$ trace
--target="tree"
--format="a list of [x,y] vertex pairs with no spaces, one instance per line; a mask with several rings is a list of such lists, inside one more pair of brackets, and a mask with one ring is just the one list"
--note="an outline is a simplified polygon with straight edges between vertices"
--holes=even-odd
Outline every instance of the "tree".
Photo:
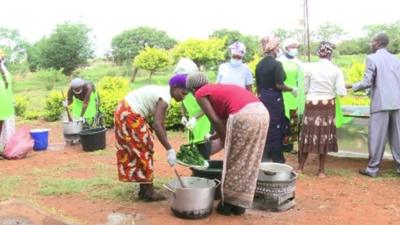
[[90,29],[83,24],[66,22],[57,26],[54,32],[50,36],[49,38],[44,38],[34,44],[28,52],[31,65],[31,67],[42,68],[52,68],[57,70],[62,69],[64,74],[69,75],[80,65],[87,64],[87,60],[93,56],[92,42],[90,41],[89,36]]
[[146,47],[153,47],[165,49],[171,49],[176,45],[176,41],[172,38],[168,36],[166,32],[158,30],[154,28],[146,27],[137,27],[137,28],[129,30],[124,31],[117,36],[113,37],[111,45],[112,47],[112,54],[115,62],[121,64],[125,62],[131,62],[139,53],[142,50]]
[[369,40],[375,35],[382,32],[386,33],[388,36],[390,41],[389,42],[388,50],[396,54],[400,53],[400,21],[399,21],[389,24],[382,24],[370,25],[363,27],[363,29],[366,33],[367,37]]
[[149,77],[150,80],[152,76],[157,70],[158,70],[166,68],[169,64],[169,58],[168,54],[166,50],[146,47],[146,48],[139,53],[135,58],[133,63],[136,68],[146,70],[150,72]]
[[7,56],[7,60],[11,63],[19,63],[24,60],[25,60],[26,56],[26,49],[28,45],[28,44],[25,39],[21,36],[18,30],[5,28],[6,27],[0,27],[0,48],[4,51]]
[[293,36],[294,36],[294,31],[292,31],[280,28],[279,28],[272,30],[272,34],[276,37],[278,37],[281,41],[285,41],[284,40]]
[[212,66],[216,65],[225,58],[225,40],[216,38],[212,38],[210,39],[189,39],[177,45],[173,50],[173,56],[176,62],[180,57],[186,57],[192,59],[197,65],[200,69],[203,66]]
[[[258,41],[258,37],[246,35],[241,34],[239,31],[233,30],[224,29],[220,29],[215,31],[208,37],[213,38],[225,39],[225,48],[226,50],[228,46],[236,41],[239,41],[245,44],[247,53],[246,54],[244,58],[244,62],[249,62],[253,60],[254,55],[260,53],[260,46]],[[228,51],[227,53],[226,51],[225,58],[225,59],[229,59],[230,56]]]
[[316,32],[314,32],[313,36],[316,41],[323,41],[338,42],[346,33],[343,28],[342,28],[338,25],[331,23],[327,22],[319,26],[319,27]]
[[345,40],[340,42],[337,46],[337,51],[342,55],[346,55],[363,54],[367,54],[369,50],[369,47],[367,38],[356,38],[358,39]]

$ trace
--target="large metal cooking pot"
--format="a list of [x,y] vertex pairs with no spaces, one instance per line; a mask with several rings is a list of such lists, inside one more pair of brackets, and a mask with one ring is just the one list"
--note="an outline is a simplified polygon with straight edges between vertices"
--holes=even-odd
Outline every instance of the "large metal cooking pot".
[[291,174],[293,170],[294,169],[290,166],[285,164],[269,162],[264,162],[260,164],[259,174],[258,178],[259,180],[268,181],[287,181],[291,179]]
[[63,133],[69,135],[74,134],[78,134],[82,131],[82,127],[83,123],[81,120],[75,120],[71,121],[63,121]]
[[171,209],[176,216],[184,218],[202,218],[207,216],[211,214],[213,208],[213,204],[215,189],[220,183],[217,179],[212,180],[198,177],[181,177],[182,180],[186,188],[183,188],[177,179],[174,180],[163,186],[172,193],[171,194],[169,201]]

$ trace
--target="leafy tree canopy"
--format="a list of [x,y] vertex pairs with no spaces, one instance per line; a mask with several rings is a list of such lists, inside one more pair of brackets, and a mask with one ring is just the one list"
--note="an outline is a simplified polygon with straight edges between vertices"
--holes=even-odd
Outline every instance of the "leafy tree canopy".
[[124,31],[113,38],[111,43],[112,49],[112,54],[114,61],[118,63],[131,62],[139,53],[142,50],[146,47],[153,47],[165,49],[169,49],[173,48],[176,44],[176,40],[168,36],[166,32],[158,30],[154,28],[148,27],[137,27],[137,28],[129,30]]

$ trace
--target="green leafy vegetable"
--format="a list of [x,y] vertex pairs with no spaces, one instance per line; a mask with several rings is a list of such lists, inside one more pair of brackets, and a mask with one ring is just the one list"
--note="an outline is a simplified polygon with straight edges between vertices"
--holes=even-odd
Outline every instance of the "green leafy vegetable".
[[191,165],[203,166],[204,164],[205,159],[203,157],[199,152],[195,144],[188,144],[186,145],[182,145],[180,146],[180,150],[177,154],[177,158],[182,162]]

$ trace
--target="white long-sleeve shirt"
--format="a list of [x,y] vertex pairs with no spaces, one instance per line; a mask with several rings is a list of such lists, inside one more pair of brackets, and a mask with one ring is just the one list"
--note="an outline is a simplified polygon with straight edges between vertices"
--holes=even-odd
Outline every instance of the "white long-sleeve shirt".
[[329,60],[325,59],[320,59],[320,61],[314,63],[304,64],[304,87],[306,96],[306,100],[312,101],[315,100],[323,100],[332,99],[336,97],[337,95],[342,96],[346,95],[347,93],[345,85],[343,73],[341,69],[335,65]]

